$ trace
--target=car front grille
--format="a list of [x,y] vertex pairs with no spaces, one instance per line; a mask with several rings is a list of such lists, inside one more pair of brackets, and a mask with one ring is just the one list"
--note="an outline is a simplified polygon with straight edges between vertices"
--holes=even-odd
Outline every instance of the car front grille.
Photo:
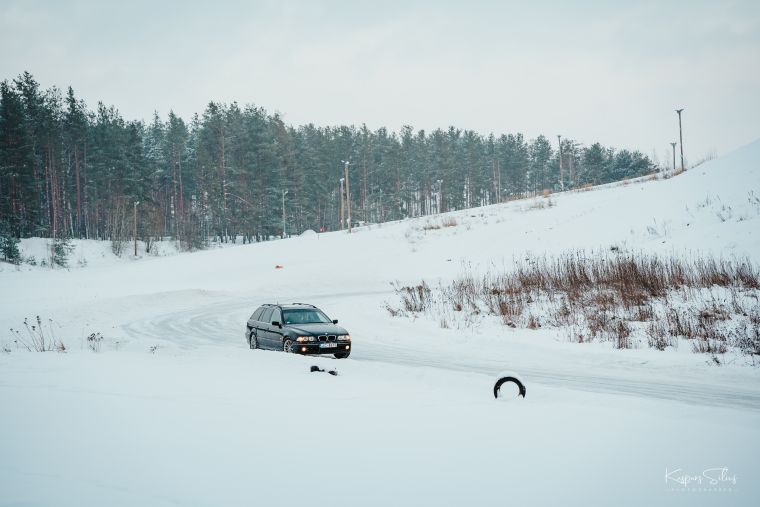
[[335,341],[336,339],[336,335],[319,335],[318,337],[319,341],[323,342],[328,341]]

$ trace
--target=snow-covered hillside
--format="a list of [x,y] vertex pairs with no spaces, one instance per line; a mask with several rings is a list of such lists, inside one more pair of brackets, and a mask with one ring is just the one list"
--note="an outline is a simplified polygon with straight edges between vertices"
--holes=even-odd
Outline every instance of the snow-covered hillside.
[[[706,355],[684,350],[614,350],[608,343],[570,344],[557,329],[529,330],[481,323],[460,329],[445,329],[431,319],[391,318],[385,307],[396,299],[391,282],[449,281],[463,272],[508,266],[527,255],[555,255],[574,250],[646,252],[681,257],[697,253],[760,262],[760,141],[672,178],[639,181],[374,226],[271,242],[126,262],[91,262],[71,270],[3,267],[0,277],[0,329],[24,330],[22,321],[40,316],[46,330],[66,345],[66,354],[24,352],[13,341],[13,333],[0,330],[0,409],[0,503],[32,505],[401,505],[612,504],[754,505],[760,502],[760,488],[754,478],[760,464],[760,370],[744,357],[733,356],[718,367]],[[352,357],[342,361],[248,350],[243,334],[246,317],[262,302],[314,302],[352,332]],[[492,384],[503,370],[516,371],[527,385],[527,399],[493,399]],[[725,481],[679,484],[674,477],[698,476],[726,466]],[[339,369],[338,377],[307,371],[312,363]],[[95,332],[104,336],[98,353],[91,351],[86,337]]]

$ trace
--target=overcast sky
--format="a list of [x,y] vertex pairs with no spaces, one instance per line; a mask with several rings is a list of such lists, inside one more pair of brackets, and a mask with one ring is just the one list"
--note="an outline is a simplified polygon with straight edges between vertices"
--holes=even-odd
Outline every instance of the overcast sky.
[[597,142],[635,149],[669,160],[669,142],[678,140],[676,107],[684,107],[684,150],[692,161],[712,152],[724,153],[760,137],[760,1],[614,2],[577,1],[346,2],[228,1],[188,2],[26,1],[0,0],[0,79],[10,79],[28,69],[44,87],[70,85],[93,108],[99,100],[116,106],[127,119],[149,119],[155,109],[163,116],[171,109],[187,119],[211,100],[256,104],[281,113],[289,124],[366,124],[372,129],[382,126],[395,130],[406,124],[427,130],[452,125],[488,133],[523,132],[527,137],[563,135],[587,143]]

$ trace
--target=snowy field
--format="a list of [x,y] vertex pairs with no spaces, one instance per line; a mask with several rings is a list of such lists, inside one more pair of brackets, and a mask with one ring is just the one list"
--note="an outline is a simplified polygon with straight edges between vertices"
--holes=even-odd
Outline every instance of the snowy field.
[[[465,329],[443,329],[435,319],[391,317],[385,306],[398,303],[391,282],[448,281],[468,270],[505,266],[527,255],[616,249],[687,257],[698,253],[760,262],[760,141],[667,180],[639,181],[359,229],[193,253],[128,260],[107,256],[104,245],[77,246],[87,262],[72,262],[70,270],[2,265],[0,284],[0,376],[0,505],[411,505],[760,505],[760,369],[753,358],[731,352],[716,366],[708,354],[693,354],[689,348],[615,350],[610,343],[570,343],[558,329],[513,329],[484,319]],[[354,346],[350,359],[309,358],[248,349],[244,337],[244,321],[261,302],[314,302],[351,332]],[[9,330],[37,317],[66,346],[66,353],[29,353],[17,347]],[[516,371],[527,386],[527,397],[493,400],[492,385],[502,371]],[[339,376],[308,372],[311,364],[338,369]],[[104,336],[95,353],[85,338],[93,332]]]

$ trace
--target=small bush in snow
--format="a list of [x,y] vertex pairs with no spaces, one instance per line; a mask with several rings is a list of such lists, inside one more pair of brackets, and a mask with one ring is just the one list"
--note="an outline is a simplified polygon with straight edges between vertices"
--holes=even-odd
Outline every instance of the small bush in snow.
[[25,333],[12,328],[10,330],[13,340],[17,347],[23,348],[28,351],[42,352],[53,351],[65,352],[66,348],[62,341],[55,336],[52,319],[48,319],[47,326],[47,330],[40,316],[36,316],[35,320],[31,322],[26,318],[23,321]]
[[736,342],[736,346],[745,354],[756,356],[760,356],[760,324],[751,322],[746,324],[742,332],[739,333]]
[[68,267],[68,257],[73,248],[69,239],[67,238],[56,238],[53,242],[51,249],[52,249],[51,256],[51,266]]
[[21,256],[18,245],[19,244],[19,240],[12,232],[9,226],[3,222],[0,222],[0,256],[4,261],[19,265],[21,261]]
[[396,317],[402,314],[402,310],[393,307],[389,304],[386,304],[386,309],[388,312],[392,317]]
[[614,343],[616,348],[621,349],[629,349],[634,347],[634,344],[631,338],[631,327],[625,320],[617,319],[611,328],[613,344]]
[[89,348],[94,352],[100,352],[101,348],[101,344],[103,340],[103,336],[99,333],[92,333],[87,336],[87,343]]
[[544,209],[554,207],[555,203],[548,197],[551,194],[543,196],[547,198],[544,200],[537,200],[530,204],[527,209],[530,210]]
[[440,222],[434,221],[428,221],[422,226],[422,230],[426,231],[431,230],[438,230],[444,228],[452,227],[456,227],[458,224],[457,220],[453,217],[444,217]]
[[111,248],[112,252],[115,256],[120,257],[125,250],[127,245],[127,241],[117,240],[112,240],[111,243]]
[[669,335],[666,325],[658,321],[652,321],[646,327],[646,333],[649,347],[662,351],[669,347],[676,347],[678,343],[676,339]]
[[394,285],[395,291],[401,295],[403,307],[406,312],[416,313],[425,311],[430,305],[430,300],[431,290],[424,281],[420,285],[414,286],[398,286]]
[[715,339],[709,339],[705,340],[699,339],[691,342],[693,351],[697,353],[723,354],[727,352],[727,346],[725,340]]

